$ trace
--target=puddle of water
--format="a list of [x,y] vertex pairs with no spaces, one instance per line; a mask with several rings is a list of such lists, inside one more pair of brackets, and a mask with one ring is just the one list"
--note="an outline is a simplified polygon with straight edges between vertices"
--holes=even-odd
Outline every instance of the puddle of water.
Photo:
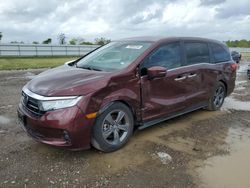
[[231,188],[239,187],[244,188],[250,187],[250,180],[249,176],[250,172],[250,165],[249,161],[250,157],[250,129],[230,128],[228,134],[226,141],[230,146],[230,155],[220,156],[213,157],[207,160],[205,167],[198,170],[200,174],[201,179],[205,187],[222,188],[222,187]]
[[0,125],[3,124],[1,125],[5,125],[9,123],[10,121],[10,119],[6,118],[8,117],[2,116],[0,114]]
[[233,98],[231,97],[227,97],[229,98],[226,98],[223,105],[221,109],[224,110],[233,109],[235,110],[239,110],[250,111],[250,101],[240,101]]
[[241,84],[247,83],[247,81],[246,80],[242,80],[240,81],[235,81],[236,87]]
[[237,73],[242,73],[247,71],[245,70],[247,70],[249,65],[246,63],[241,63],[238,67]]
[[243,86],[237,86],[239,87],[235,88],[236,91],[243,90],[245,90],[247,88]]

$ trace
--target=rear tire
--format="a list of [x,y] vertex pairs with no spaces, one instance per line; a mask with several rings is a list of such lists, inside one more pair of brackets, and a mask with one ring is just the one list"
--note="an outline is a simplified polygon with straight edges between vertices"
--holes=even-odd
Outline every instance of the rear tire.
[[92,144],[95,148],[104,152],[111,152],[119,149],[125,145],[127,143],[133,132],[134,121],[132,112],[131,111],[127,106],[120,102],[115,102],[110,106],[101,114],[97,117],[95,124],[92,131]]
[[216,83],[216,86],[212,95],[209,100],[209,101],[208,105],[207,110],[214,111],[219,110],[223,104],[224,102],[224,100],[226,96],[226,88],[224,84],[225,83],[220,82],[219,81],[217,85]]

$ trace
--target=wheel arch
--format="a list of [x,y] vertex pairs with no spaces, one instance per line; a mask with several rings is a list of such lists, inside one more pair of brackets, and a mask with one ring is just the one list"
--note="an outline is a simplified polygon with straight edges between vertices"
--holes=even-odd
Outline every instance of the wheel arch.
[[107,108],[113,104],[119,102],[117,103],[121,103],[128,107],[131,111],[134,119],[135,124],[138,120],[139,121],[139,119],[138,119],[136,113],[137,115],[135,107],[127,101],[122,99],[117,99],[115,100],[110,101],[103,105],[102,106],[98,112],[98,114],[100,114],[104,112]]
[[220,79],[219,82],[223,83],[224,87],[225,86],[226,93],[227,95],[228,88],[227,84],[224,80]]

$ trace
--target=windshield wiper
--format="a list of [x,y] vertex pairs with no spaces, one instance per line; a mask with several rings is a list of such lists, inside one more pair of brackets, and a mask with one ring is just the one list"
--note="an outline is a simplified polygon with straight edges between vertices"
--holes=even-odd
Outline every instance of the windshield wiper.
[[77,66],[77,68],[80,68],[90,70],[98,71],[102,71],[102,70],[92,66],[80,66],[82,67]]

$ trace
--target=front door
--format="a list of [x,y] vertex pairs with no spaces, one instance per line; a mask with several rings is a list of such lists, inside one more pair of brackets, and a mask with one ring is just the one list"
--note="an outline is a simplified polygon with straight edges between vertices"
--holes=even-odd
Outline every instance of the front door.
[[[167,116],[183,110],[186,108],[186,96],[190,94],[192,88],[188,82],[187,84],[187,77],[185,69],[181,67],[183,58],[182,57],[182,52],[180,42],[171,42],[173,43],[168,43],[159,47],[152,52],[141,65],[141,72],[142,112],[142,117],[143,121],[151,120],[153,119]],[[154,66],[161,66],[167,68],[167,73],[165,77],[153,79],[149,79],[147,75],[147,69]]]

